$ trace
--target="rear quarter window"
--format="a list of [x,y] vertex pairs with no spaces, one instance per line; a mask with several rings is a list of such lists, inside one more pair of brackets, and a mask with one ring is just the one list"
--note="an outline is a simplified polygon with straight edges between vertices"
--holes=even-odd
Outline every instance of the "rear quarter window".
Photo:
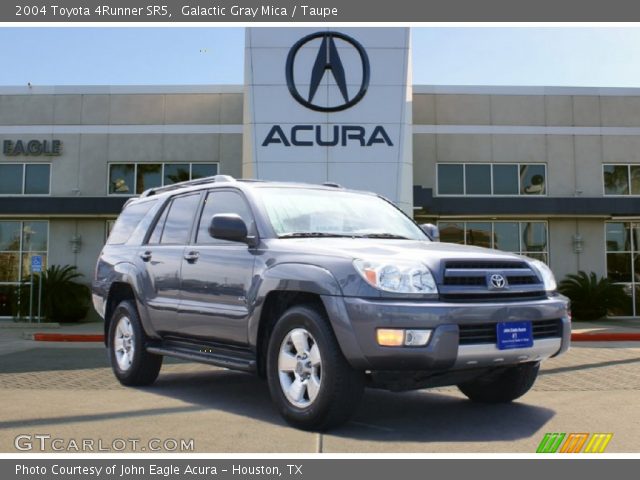
[[149,202],[135,203],[130,205],[121,213],[112,229],[106,243],[108,245],[117,245],[126,244],[142,220],[155,204],[155,201],[147,201]]

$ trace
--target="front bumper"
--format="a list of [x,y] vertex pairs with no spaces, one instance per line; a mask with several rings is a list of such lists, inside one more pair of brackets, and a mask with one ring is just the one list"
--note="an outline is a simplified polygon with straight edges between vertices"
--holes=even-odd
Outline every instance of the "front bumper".
[[[535,301],[492,303],[456,303],[389,300],[325,296],[323,300],[333,327],[345,357],[354,367],[370,370],[431,370],[436,371],[497,366],[543,360],[566,351],[569,346],[571,328],[567,300],[560,296]],[[499,350],[494,343],[459,345],[459,325],[483,324],[511,321],[533,321],[561,319],[561,335],[557,338],[534,339],[534,347],[522,349]],[[375,331],[379,328],[420,328],[433,330],[430,341],[423,347],[383,347],[377,344]]]

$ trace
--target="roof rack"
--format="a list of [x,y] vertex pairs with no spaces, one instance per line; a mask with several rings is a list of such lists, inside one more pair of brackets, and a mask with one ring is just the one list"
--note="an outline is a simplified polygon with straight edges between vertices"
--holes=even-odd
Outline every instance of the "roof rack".
[[187,181],[180,182],[161,187],[153,188],[144,191],[139,198],[143,198],[162,193],[175,190],[186,187],[195,186],[210,183],[232,182],[236,181],[234,177],[227,175],[215,175]]

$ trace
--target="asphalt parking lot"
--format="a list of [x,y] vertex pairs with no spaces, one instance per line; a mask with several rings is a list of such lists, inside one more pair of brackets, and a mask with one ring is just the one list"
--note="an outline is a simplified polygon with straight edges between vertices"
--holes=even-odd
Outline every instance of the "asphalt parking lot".
[[[124,388],[115,380],[107,363],[105,351],[100,344],[59,344],[20,340],[8,341],[4,333],[6,347],[0,355],[0,452],[17,452],[14,442],[17,435],[43,435],[61,439],[56,446],[68,449],[71,441],[90,439],[101,442],[103,448],[120,448],[115,439],[137,439],[136,451],[146,451],[150,439],[191,441],[193,452],[323,452],[340,453],[363,452],[533,452],[546,432],[610,432],[614,434],[606,452],[640,452],[640,410],[638,404],[640,385],[640,345],[636,343],[575,343],[568,354],[546,362],[534,389],[519,401],[510,405],[487,406],[470,403],[453,387],[402,393],[368,390],[356,415],[350,423],[332,432],[323,434],[304,432],[287,427],[271,404],[266,383],[249,375],[197,364],[167,361],[156,384],[143,388]],[[132,451],[130,441],[124,451]],[[50,441],[44,450],[51,450]]]

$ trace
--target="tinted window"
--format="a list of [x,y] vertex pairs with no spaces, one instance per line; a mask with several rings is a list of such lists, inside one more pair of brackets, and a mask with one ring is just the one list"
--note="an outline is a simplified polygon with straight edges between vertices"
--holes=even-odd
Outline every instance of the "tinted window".
[[23,164],[5,164],[0,166],[0,194],[22,194],[23,172]]
[[517,165],[493,165],[493,182],[494,194],[501,195],[514,195],[518,194],[519,174]]
[[610,195],[625,195],[629,194],[629,170],[627,165],[604,165],[604,180],[605,194]]
[[463,165],[461,164],[440,164],[438,167],[438,190],[440,195],[463,194],[464,192],[464,185],[463,178],[464,180]]
[[161,237],[160,244],[185,244],[189,241],[189,236],[192,223],[200,198],[199,194],[183,196],[174,199],[169,207]]
[[162,214],[158,220],[150,237],[147,243],[150,244],[159,244],[162,234],[167,215],[169,210],[170,202],[164,209]]
[[29,164],[25,166],[25,194],[49,194],[50,172],[50,164]]
[[491,166],[487,164],[482,164],[478,165],[466,165],[465,179],[466,183],[466,195],[487,195],[491,194]]
[[242,195],[237,192],[227,190],[210,192],[207,196],[200,221],[196,242],[200,244],[217,243],[235,243],[213,238],[209,235],[208,230],[212,217],[218,214],[237,214],[244,220],[250,236],[254,232],[253,217],[245,200]]
[[116,222],[107,241],[107,244],[125,244],[137,226],[155,202],[149,201],[150,202],[137,203],[130,205],[121,213]]

